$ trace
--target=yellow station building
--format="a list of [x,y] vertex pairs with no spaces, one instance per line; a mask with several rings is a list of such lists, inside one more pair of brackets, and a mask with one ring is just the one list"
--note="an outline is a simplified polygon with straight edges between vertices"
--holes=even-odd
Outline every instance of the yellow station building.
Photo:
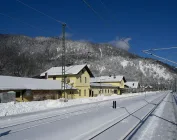
[[118,88],[117,86],[114,86],[110,84],[96,83],[90,83],[91,88],[90,93],[90,97],[95,97],[99,95],[102,95],[109,96],[113,94],[117,94]]
[[57,99],[62,98],[64,97],[70,99],[89,97],[94,97],[100,95],[104,95],[108,96],[112,94],[121,94],[124,88],[126,80],[125,80],[124,76],[108,76],[94,77],[91,71],[88,66],[86,64],[82,65],[77,65],[67,66],[65,67],[66,81],[66,88],[65,92],[67,97],[64,96],[64,92],[62,90],[61,79],[62,81],[62,67],[53,67],[44,72],[40,74],[40,79],[30,78],[21,77],[5,76],[1,76],[0,74],[0,81],[2,81],[0,85],[0,95],[9,91],[15,91],[16,95],[16,101],[29,101],[34,100]]
[[124,89],[125,85],[125,83],[126,81],[124,76],[118,76],[120,75],[115,76],[117,75],[111,76],[111,75],[109,76],[103,76],[99,77],[91,78],[91,82],[94,83],[102,83],[99,85],[103,84],[107,84],[117,87],[117,89],[114,89],[114,93],[117,94],[122,94],[122,90]]
[[[77,89],[78,90],[74,90],[67,94],[67,98],[71,99],[78,98],[89,97],[90,95],[90,78],[93,77],[94,77],[92,73],[86,64],[82,65],[77,65],[67,66],[65,67],[66,83],[70,86]],[[47,74],[47,79],[50,80],[57,80],[61,81],[62,79],[62,67],[53,67],[48,70],[40,74],[40,76],[44,79]],[[64,97],[64,94],[61,96]]]

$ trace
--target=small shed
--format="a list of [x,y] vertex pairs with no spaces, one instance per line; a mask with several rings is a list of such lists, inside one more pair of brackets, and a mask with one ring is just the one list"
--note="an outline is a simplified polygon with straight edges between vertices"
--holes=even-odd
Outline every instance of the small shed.
[[9,92],[4,92],[0,93],[0,103],[4,103],[11,102],[16,100],[16,92],[12,91],[7,91]]

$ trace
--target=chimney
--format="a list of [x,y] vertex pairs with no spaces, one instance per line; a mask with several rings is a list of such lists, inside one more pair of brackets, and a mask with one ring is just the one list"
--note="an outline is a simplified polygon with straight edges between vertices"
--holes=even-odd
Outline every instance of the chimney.
[[108,76],[111,77],[111,74]]
[[114,78],[115,80],[116,76],[114,73]]
[[46,71],[45,75],[45,79],[48,79],[48,73]]

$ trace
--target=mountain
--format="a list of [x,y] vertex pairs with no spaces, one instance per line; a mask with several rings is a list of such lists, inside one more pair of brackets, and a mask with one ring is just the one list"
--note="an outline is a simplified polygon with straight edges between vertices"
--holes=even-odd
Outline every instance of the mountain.
[[[98,44],[89,42],[79,41],[66,40],[66,64],[81,64],[85,63],[89,64],[90,68],[95,76],[106,75],[123,75],[129,80],[139,80],[142,84],[147,85],[157,86],[158,82],[162,85],[172,85],[174,81],[174,78],[177,72],[177,69],[169,65],[156,60],[147,58],[143,58],[137,55],[133,54],[129,52],[115,47],[109,44]],[[60,38],[52,37],[39,37],[33,38],[25,36],[19,35],[8,35],[0,34],[0,75],[9,75],[22,76],[29,77],[37,75],[53,66],[61,66],[61,61],[62,41]]]

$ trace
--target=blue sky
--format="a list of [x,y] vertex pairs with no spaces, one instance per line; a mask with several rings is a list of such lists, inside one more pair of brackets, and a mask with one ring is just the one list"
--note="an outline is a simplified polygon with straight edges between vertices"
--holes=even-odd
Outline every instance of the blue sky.
[[[177,46],[177,0],[102,0],[106,7],[106,9],[99,0],[86,0],[101,16],[103,20],[97,16],[86,6],[82,0],[20,0],[23,2],[55,18],[62,21],[66,22],[71,29],[67,29],[67,32],[71,39],[78,40],[86,40],[99,43],[103,43],[112,42],[116,43],[120,38],[124,38],[129,40],[130,47],[129,51],[137,54],[142,56],[146,56],[141,51],[145,49],[167,47],[172,47]],[[5,16],[0,15],[0,33],[21,34],[34,37],[37,36],[59,36],[61,33],[61,25],[55,21],[23,5],[15,0],[1,0],[0,13],[6,14],[10,16],[21,20],[38,28],[39,29],[34,29],[29,26],[9,18]],[[169,53],[162,52],[160,55],[169,57],[171,59],[177,61],[177,49],[175,49]]]

